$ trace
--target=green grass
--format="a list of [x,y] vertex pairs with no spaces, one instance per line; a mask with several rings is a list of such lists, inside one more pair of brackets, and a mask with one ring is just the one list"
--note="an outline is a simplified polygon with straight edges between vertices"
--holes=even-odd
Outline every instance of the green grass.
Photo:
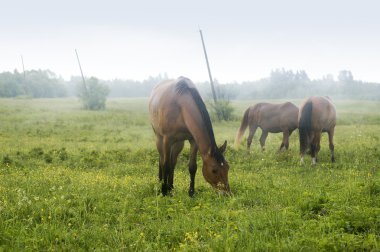
[[158,155],[155,149],[154,135],[149,124],[146,99],[115,99],[108,101],[106,111],[82,111],[78,99],[44,99],[38,100],[18,99],[0,99],[0,112],[2,118],[0,124],[0,250],[126,250],[160,250],[264,251],[343,251],[380,250],[380,176],[379,171],[380,145],[380,102],[346,101],[336,101],[338,116],[335,139],[337,163],[331,165],[326,134],[322,139],[318,166],[309,166],[310,158],[306,158],[307,165],[300,166],[298,152],[298,133],[291,136],[290,151],[277,153],[281,139],[281,134],[269,134],[265,153],[260,151],[258,140],[260,131],[255,135],[251,153],[247,153],[243,146],[237,150],[231,147],[244,110],[257,101],[232,102],[238,120],[230,122],[214,122],[214,129],[219,145],[226,139],[230,145],[226,155],[231,167],[229,178],[233,196],[227,197],[218,194],[203,180],[200,159],[196,179],[196,196],[190,199],[187,194],[189,179],[187,164],[189,149],[187,144],[180,157],[175,172],[173,197],[162,197],[159,193],[160,186],[157,180]]

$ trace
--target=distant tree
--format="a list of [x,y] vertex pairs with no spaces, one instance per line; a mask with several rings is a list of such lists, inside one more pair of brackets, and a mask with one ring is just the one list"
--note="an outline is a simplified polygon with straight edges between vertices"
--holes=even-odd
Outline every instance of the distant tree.
[[0,97],[14,97],[26,94],[23,85],[23,77],[16,69],[13,73],[9,72],[6,72],[0,73]]
[[105,109],[106,99],[109,93],[109,87],[103,84],[99,83],[98,79],[94,77],[90,77],[92,78],[86,80],[86,84],[82,83],[78,85],[78,95],[81,100],[83,104],[84,109],[93,110],[100,110]]
[[62,97],[66,96],[66,90],[63,78],[58,78],[54,73],[49,70],[34,70],[26,71],[25,76],[16,70],[13,73],[7,72],[0,73],[0,97],[13,97],[20,96],[24,95],[37,98],[45,98]]
[[269,84],[265,88],[262,95],[268,98],[283,98],[288,97],[293,95],[295,91],[298,87],[302,79],[309,80],[306,74],[304,71],[298,72],[295,75],[292,70],[277,69],[272,71],[269,78]]
[[119,79],[104,81],[105,84],[110,87],[110,92],[109,97],[144,97],[149,96],[154,86],[158,84],[162,80],[168,79],[168,75],[165,73],[157,76],[150,76],[146,79],[142,81],[133,80],[129,79],[125,80]]
[[323,76],[322,80],[329,82],[334,82],[334,76],[332,74],[328,74],[324,76]]
[[45,98],[64,97],[67,95],[66,90],[63,79],[57,77],[56,74],[49,70],[32,70],[26,72],[26,77],[24,87],[25,85],[26,94],[36,98]]
[[345,70],[341,70],[338,75],[338,81],[343,83],[352,82],[354,79],[352,74],[351,71]]
[[301,71],[297,71],[294,77],[296,81],[301,82],[310,82],[310,79],[307,74],[304,70],[299,70]]
[[343,70],[339,72],[338,76],[338,80],[341,89],[339,93],[348,97],[348,98],[352,98],[358,95],[359,95],[360,91],[358,85],[359,83],[355,81],[351,72],[352,71],[345,70]]

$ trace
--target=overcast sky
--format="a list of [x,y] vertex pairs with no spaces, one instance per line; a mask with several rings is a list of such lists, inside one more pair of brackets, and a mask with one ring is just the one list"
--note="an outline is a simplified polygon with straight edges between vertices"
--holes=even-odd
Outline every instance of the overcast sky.
[[316,1],[300,0],[265,0],[255,1],[194,0],[188,1],[174,0],[94,1],[66,0],[62,1],[48,0],[19,1],[15,0],[1,0],[0,9],[0,72],[17,70],[22,71],[21,56],[23,56],[26,70],[35,69],[49,69],[66,79],[80,74],[74,49],[78,50],[84,73],[87,77],[94,76],[104,79],[120,78],[141,80],[151,76],[166,73],[171,77],[186,76],[196,81],[209,80],[198,29],[198,25],[203,31],[213,76],[221,82],[255,80],[269,76],[271,70],[282,68],[295,71],[304,69],[312,79],[321,78],[327,74],[332,74],[336,77],[340,70],[351,70],[355,79],[380,82],[380,1],[362,0],[320,0]]

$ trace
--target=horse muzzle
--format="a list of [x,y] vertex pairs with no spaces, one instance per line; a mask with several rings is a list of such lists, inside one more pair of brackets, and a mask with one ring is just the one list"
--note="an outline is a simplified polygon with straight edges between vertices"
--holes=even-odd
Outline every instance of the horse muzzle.
[[232,195],[228,182],[227,184],[219,183],[216,186],[216,187],[223,195],[227,195],[228,196]]

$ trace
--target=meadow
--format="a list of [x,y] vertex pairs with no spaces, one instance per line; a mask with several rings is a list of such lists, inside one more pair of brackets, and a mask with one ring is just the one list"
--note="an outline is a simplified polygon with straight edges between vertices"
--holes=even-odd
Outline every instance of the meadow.
[[[76,98],[64,99],[0,99],[0,251],[60,250],[69,251],[103,250],[140,251],[206,251],[380,251],[380,239],[380,102],[370,101],[336,100],[338,119],[335,136],[336,163],[331,164],[327,141],[327,135],[323,135],[318,165],[312,167],[310,157],[305,158],[306,164],[301,166],[299,160],[298,132],[290,137],[290,150],[283,152],[277,152],[282,138],[282,134],[269,134],[264,153],[260,150],[258,141],[260,130],[255,135],[251,153],[247,152],[242,144],[239,149],[233,148],[234,138],[244,110],[258,101],[232,101],[236,120],[228,122],[213,122],[217,143],[229,142],[226,158],[230,164],[229,180],[233,196],[228,197],[218,194],[203,178],[199,156],[195,187],[196,195],[191,199],[187,193],[190,180],[187,167],[189,148],[188,143],[179,159],[175,172],[173,197],[161,197],[158,179],[158,154],[155,148],[155,138],[148,119],[147,98],[111,99],[107,101],[107,109],[103,111],[84,111]],[[301,101],[293,101],[298,106]]]

